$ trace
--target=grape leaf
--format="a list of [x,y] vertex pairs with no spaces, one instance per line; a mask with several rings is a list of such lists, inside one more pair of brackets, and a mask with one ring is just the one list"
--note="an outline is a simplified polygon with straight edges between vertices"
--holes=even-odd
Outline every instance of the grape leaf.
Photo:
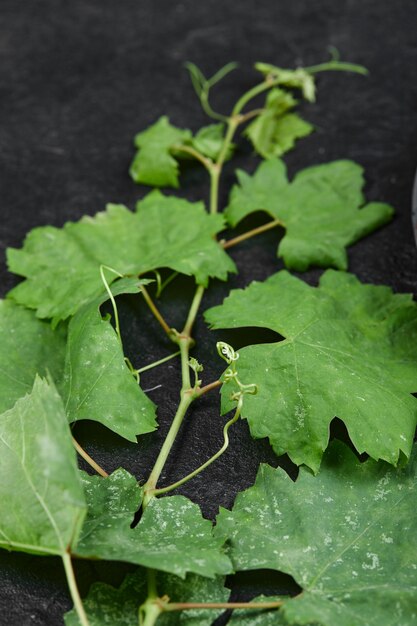
[[135,479],[122,469],[107,478],[93,477],[83,474],[83,482],[88,504],[88,514],[75,553],[82,557],[124,561],[168,572],[183,577],[189,572],[209,577],[231,573],[231,563],[221,550],[222,542],[213,537],[211,522],[202,518],[199,507],[183,496],[175,496],[153,499],[146,508],[139,523],[134,529],[130,527],[134,514],[140,506],[141,494],[140,488],[134,485]]
[[0,383],[0,413],[11,408],[19,398],[31,391],[36,374],[43,376],[49,372],[57,381],[61,379],[65,355],[65,339],[66,329],[62,326],[53,331],[49,324],[36,318],[35,313],[17,305],[10,300],[0,300],[0,370],[1,374]]
[[312,264],[324,267],[333,266],[339,269],[346,269],[348,265],[346,247],[390,220],[393,214],[393,208],[386,204],[375,202],[364,205],[362,189],[364,183],[362,167],[352,161],[342,160],[310,167],[300,171],[292,182],[288,181],[285,164],[280,159],[268,159],[259,166],[252,177],[240,169],[236,171],[239,183],[232,188],[229,204],[225,210],[226,219],[233,227],[250,213],[263,209],[275,219],[279,219],[286,230],[278,248],[278,256],[283,259],[287,267],[304,272]]
[[263,568],[274,569],[290,574],[303,589],[301,596],[286,601],[282,609],[287,623],[300,625],[315,622],[323,626],[393,626],[409,626],[415,622],[417,615],[417,548],[414,539],[417,529],[417,519],[415,515],[417,480],[417,455],[415,449],[409,466],[400,470],[391,468],[384,463],[370,460],[362,464],[345,445],[335,441],[326,453],[320,473],[316,478],[303,467],[295,484],[280,468],[261,466],[254,486],[238,496],[232,511],[221,510],[215,531],[230,542],[230,554],[237,571]]
[[76,455],[73,447],[62,401],[53,384],[36,377],[32,392],[17,401],[14,407],[1,415],[0,424],[0,471],[3,478],[0,482],[0,547],[43,555],[63,555],[77,538],[85,515],[86,505],[76,463]]
[[[66,400],[66,411],[70,422],[86,419],[97,421],[126,439],[136,442],[136,436],[156,429],[155,406],[138,385],[126,364],[121,344],[109,320],[102,319],[99,308],[108,297],[106,293],[80,309],[71,320],[68,329],[68,336],[65,363],[65,374],[61,385],[62,395]],[[121,279],[112,285],[113,295],[138,292],[143,281],[136,279]]]
[[273,89],[268,93],[264,111],[251,122],[245,130],[245,134],[251,141],[257,153],[265,159],[282,155],[293,147],[296,140],[309,134],[314,130],[313,126],[304,120],[297,113],[289,113],[287,112],[296,106],[297,102],[290,93],[280,89]]
[[172,155],[172,146],[181,145],[191,138],[191,131],[177,128],[171,125],[167,116],[162,116],[159,120],[145,130],[135,136],[134,143],[138,150],[131,165],[129,172],[132,178],[136,182],[158,187],[171,187],[178,188],[178,163]]
[[[417,340],[417,308],[410,295],[393,295],[389,288],[362,284],[352,275],[329,270],[321,277],[319,288],[314,288],[284,271],[277,273],[263,283],[253,283],[244,290],[234,290],[222,305],[206,311],[206,319],[213,328],[256,326],[271,329],[284,337],[286,341],[246,347],[241,350],[237,368],[241,381],[258,384],[258,394],[244,398],[243,414],[248,420],[253,437],[268,437],[277,455],[287,452],[296,464],[304,463],[316,471],[328,442],[330,421],[336,416],[345,422],[351,439],[357,450],[396,464],[401,451],[406,457],[410,454],[417,418],[417,400],[408,394],[417,391],[417,358],[414,347]],[[223,385],[224,410],[230,409],[228,385]]]
[[[89,594],[83,602],[91,626],[101,626],[109,622],[114,626],[138,626],[138,607],[147,599],[146,571],[139,569],[132,574],[127,575],[120,588],[116,589],[106,583],[94,583],[90,589]],[[209,579],[190,574],[184,580],[169,574],[157,573],[157,588],[160,596],[167,595],[172,602],[226,602],[230,592],[224,587],[224,578]],[[158,618],[158,626],[210,626],[222,610],[194,610],[162,613]],[[80,626],[80,622],[74,609],[65,615],[65,626]]]
[[315,102],[315,97],[316,89],[314,76],[306,70],[302,68],[298,68],[295,70],[281,68],[267,63],[257,62],[255,65],[255,69],[262,73],[266,77],[268,76],[279,84],[289,88],[293,88],[301,90],[303,97],[310,102]]
[[36,228],[28,235],[22,249],[8,249],[8,261],[10,270],[27,278],[9,293],[9,297],[30,308],[35,308],[39,317],[51,317],[56,321],[72,315],[83,305],[102,293],[103,287],[99,269],[101,265],[109,266],[121,274],[128,275],[142,274],[161,267],[167,267],[188,275],[194,275],[198,283],[206,285],[210,276],[225,280],[228,272],[235,272],[235,264],[212,237],[224,228],[222,216],[216,215],[207,215],[201,202],[193,203],[177,198],[164,196],[158,191],[153,191],[137,204],[136,212],[132,212],[122,205],[108,205],[107,210],[93,217],[85,217],[76,223],[68,223],[61,229],[49,226]]

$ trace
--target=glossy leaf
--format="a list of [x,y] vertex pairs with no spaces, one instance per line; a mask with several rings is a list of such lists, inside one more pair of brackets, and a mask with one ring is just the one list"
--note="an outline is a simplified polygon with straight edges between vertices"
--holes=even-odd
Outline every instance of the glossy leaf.
[[34,313],[20,306],[9,300],[0,300],[0,413],[10,409],[18,399],[31,391],[37,373],[42,376],[49,374],[57,381],[61,380],[65,356],[65,341],[66,329],[62,326],[54,331],[48,323],[37,319]]
[[158,187],[178,187],[178,163],[172,155],[174,146],[182,144],[192,137],[190,131],[177,128],[170,124],[168,117],[162,116],[159,120],[145,130],[136,135],[134,142],[138,150],[130,167],[130,175],[135,182]]
[[[246,396],[242,414],[248,419],[252,435],[257,438],[268,437],[277,454],[288,453],[295,464],[305,463],[316,472],[328,442],[330,421],[337,415],[346,425],[351,439],[358,451],[396,464],[401,456],[409,457],[417,419],[417,401],[410,394],[417,391],[417,356],[415,350],[417,338],[417,308],[410,295],[394,295],[389,288],[362,284],[352,275],[329,270],[321,277],[319,288],[314,288],[284,271],[277,273],[263,283],[252,283],[246,290],[234,290],[222,305],[206,311],[206,319],[213,328],[262,327],[278,332],[286,340],[243,348],[236,366],[240,379],[246,383],[257,383],[258,395]],[[223,386],[224,410],[230,409],[230,383]]]
[[[146,599],[147,595],[146,572],[139,568],[136,572],[127,576],[119,589],[104,583],[94,583],[84,601],[84,606],[91,626],[103,626],[103,624],[112,624],[112,626],[138,626],[138,608]],[[228,590],[224,586],[224,579],[218,578],[212,580],[194,575],[188,575],[185,580],[169,574],[157,573],[157,588],[160,596],[167,595],[172,602],[226,602],[229,594]],[[158,626],[211,626],[214,620],[223,611],[209,610],[195,610],[166,613],[160,615],[157,622]],[[65,615],[65,626],[80,626],[80,622],[74,609]]]
[[313,126],[301,118],[298,114],[288,112],[296,106],[297,102],[290,93],[280,89],[272,89],[268,94],[266,100],[265,109],[246,128],[245,133],[251,141],[257,153],[264,158],[268,158],[280,156],[294,147],[296,140],[309,134],[314,130]]
[[311,265],[333,266],[339,269],[346,269],[348,264],[346,247],[389,221],[394,213],[392,207],[384,203],[374,202],[366,204],[362,191],[364,183],[362,167],[352,161],[344,160],[309,167],[297,173],[292,182],[288,181],[285,164],[280,159],[268,159],[259,166],[255,173],[251,176],[241,170],[236,171],[239,183],[232,188],[229,204],[224,213],[228,221],[233,227],[249,214],[261,210],[280,220],[286,232],[278,247],[278,256],[283,259],[286,266],[302,272]]
[[0,547],[8,549],[44,555],[62,555],[77,540],[86,509],[86,505],[76,463],[76,455],[73,447],[62,401],[52,383],[36,378],[32,392],[17,401],[14,407],[1,415],[0,422],[0,473],[3,478],[0,482]]
[[231,565],[229,559],[223,554],[221,541],[213,537],[211,523],[202,517],[199,507],[183,496],[175,496],[153,499],[146,508],[138,525],[133,530],[130,526],[141,502],[141,491],[133,477],[123,470],[119,470],[106,479],[83,474],[83,481],[88,504],[88,513],[81,537],[76,549],[76,554],[82,557],[124,561],[168,572],[183,577],[188,573],[194,573],[209,577],[231,573]]
[[[22,249],[8,249],[8,261],[10,270],[27,278],[10,292],[9,296],[19,303],[37,310],[38,317],[51,317],[56,321],[75,314],[78,309],[102,293],[103,285],[100,275],[100,265],[107,265],[123,275],[139,275],[161,267],[168,267],[179,272],[194,276],[199,284],[207,284],[209,277],[226,279],[227,273],[236,271],[232,261],[212,237],[223,228],[223,218],[218,215],[207,215],[202,203],[191,203],[182,199],[164,196],[159,191],[153,191],[137,204],[136,212],[132,212],[122,205],[108,205],[107,210],[92,217],[85,217],[76,223],[69,222],[61,229],[49,226],[34,229],[27,237]],[[117,277],[109,274],[109,283]]]
[[232,512],[222,510],[218,519],[216,532],[229,541],[231,558],[237,570],[274,569],[290,574],[302,588],[303,592],[300,596],[287,600],[281,610],[287,623],[297,625],[315,623],[325,626],[393,626],[409,626],[415,622],[417,615],[417,550],[414,538],[417,531],[417,519],[414,513],[417,499],[417,457],[415,453],[407,469],[397,470],[371,460],[361,463],[345,445],[335,442],[326,454],[321,471],[316,478],[303,467],[295,484],[280,468],[275,469],[265,465],[261,467],[254,486],[238,496]]
[[[62,385],[62,394],[66,401],[66,411],[70,422],[86,419],[97,421],[128,440],[136,442],[136,436],[156,429],[155,406],[138,385],[126,364],[121,344],[111,324],[109,319],[103,319],[100,313],[100,306],[108,297],[106,293],[92,302],[82,307],[71,320],[69,325],[65,364],[65,373]],[[141,282],[136,279],[122,279],[111,285],[114,295],[122,293],[136,293],[140,290]]]

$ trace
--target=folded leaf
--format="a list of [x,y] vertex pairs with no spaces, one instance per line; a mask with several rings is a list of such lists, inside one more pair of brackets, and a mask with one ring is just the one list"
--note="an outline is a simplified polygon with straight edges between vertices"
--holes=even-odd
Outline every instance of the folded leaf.
[[44,376],[48,373],[57,381],[62,378],[65,354],[65,341],[66,329],[62,326],[53,331],[48,323],[37,319],[35,313],[15,304],[10,300],[0,300],[0,413],[11,408],[19,398],[32,390],[36,374]]
[[172,155],[172,147],[183,143],[192,137],[190,131],[177,128],[171,125],[167,116],[162,116],[159,120],[145,130],[136,135],[134,142],[138,151],[135,156],[129,171],[132,178],[135,182],[158,187],[178,187],[178,163]]
[[237,174],[239,184],[232,188],[229,205],[224,211],[228,222],[234,226],[252,212],[263,210],[282,222],[286,232],[279,245],[278,256],[283,258],[286,266],[302,272],[311,265],[333,266],[339,269],[346,269],[348,265],[346,247],[389,221],[394,213],[392,207],[386,204],[374,202],[365,205],[362,189],[364,184],[362,167],[352,161],[341,160],[307,168],[298,172],[292,183],[288,181],[285,165],[280,159],[268,159],[259,166],[253,177],[238,169]]
[[248,126],[245,131],[245,135],[249,137],[257,153],[264,158],[270,158],[282,155],[293,147],[296,140],[310,134],[313,130],[313,126],[304,120],[297,114],[287,112],[296,106],[297,102],[290,93],[280,89],[272,89],[268,94],[263,112],[258,115]]
[[[106,623],[115,626],[138,626],[138,607],[147,599],[147,587],[146,572],[139,568],[136,572],[127,576],[119,589],[104,583],[94,583],[84,601],[84,606],[91,626],[101,626]],[[167,595],[172,602],[226,602],[230,592],[224,587],[224,578],[217,578],[213,580],[190,574],[184,580],[170,574],[158,573],[157,578],[157,589],[160,596]],[[211,626],[214,620],[223,611],[194,609],[187,611],[177,611],[160,615],[158,619],[158,626]],[[65,615],[65,626],[80,626],[80,622],[74,609]]]
[[19,399],[13,408],[1,415],[0,422],[0,473],[3,478],[0,482],[0,547],[8,549],[44,555],[63,555],[77,540],[86,510],[86,504],[76,462],[76,455],[73,447],[62,401],[52,383],[36,378],[31,394]]
[[88,505],[88,514],[75,553],[82,557],[124,561],[168,572],[183,577],[189,572],[209,577],[231,573],[231,563],[222,550],[222,541],[213,537],[212,524],[202,517],[199,507],[183,496],[175,496],[153,499],[146,508],[138,525],[133,530],[130,526],[141,502],[141,491],[133,477],[123,470],[119,470],[106,479],[82,474]]
[[[136,435],[150,432],[156,428],[155,406],[138,385],[126,364],[121,344],[109,320],[102,318],[99,307],[108,297],[107,292],[81,308],[71,320],[69,324],[65,363],[65,372],[61,386],[69,422],[87,419],[98,421],[119,435],[136,443]],[[112,285],[113,294],[130,293],[137,293],[143,281],[135,279],[121,279]]]
[[[225,133],[225,125],[221,123],[219,124],[213,124],[202,128],[189,140],[185,144],[189,145],[205,156],[215,161],[219,155],[223,145]],[[234,148],[233,144],[231,144],[228,149],[226,157],[226,161],[232,156]],[[185,153],[180,152],[177,157],[179,158],[183,157]]]
[[345,445],[335,442],[327,452],[319,475],[315,477],[303,467],[295,484],[283,471],[265,465],[261,467],[254,486],[238,496],[232,511],[221,510],[215,531],[230,543],[230,554],[236,570],[249,570],[261,568],[275,569],[290,574],[303,589],[303,593],[285,602],[282,610],[286,623],[295,625],[315,623],[325,626],[408,626],[414,623],[416,615],[417,579],[417,549],[414,539],[417,529],[415,510],[417,502],[417,455],[415,451],[408,467],[399,471],[372,460],[361,463]]
[[[417,308],[410,295],[394,295],[389,288],[362,284],[352,275],[329,270],[322,275],[319,288],[314,288],[284,271],[277,273],[263,283],[252,283],[246,290],[234,290],[222,305],[206,311],[206,319],[213,328],[232,328],[250,326],[269,328],[283,336],[285,341],[242,348],[236,365],[240,380],[258,385],[258,394],[245,397],[242,416],[247,417],[253,437],[268,437],[277,454],[288,453],[296,464],[304,463],[317,472],[322,454],[328,443],[330,422],[336,416],[345,422],[351,439],[358,451],[396,464],[401,453],[409,457],[417,420],[417,401],[410,394],[417,391],[417,355],[415,349],[417,338]],[[230,410],[230,390],[227,384],[223,386],[223,410]]]
[[[38,317],[51,317],[56,321],[72,315],[82,306],[102,293],[103,286],[100,274],[100,265],[107,265],[123,275],[139,275],[161,267],[168,267],[179,272],[194,276],[199,284],[207,284],[209,277],[226,279],[227,273],[235,271],[235,265],[212,236],[223,229],[223,218],[218,215],[207,215],[202,203],[193,203],[174,197],[166,197],[157,191],[153,191],[137,204],[136,212],[132,212],[122,205],[109,205],[106,211],[98,214],[94,217],[85,217],[76,223],[69,222],[61,229],[48,226],[34,229],[27,237],[22,249],[8,249],[8,261],[10,270],[27,278],[8,294],[18,303],[37,310]],[[109,277],[109,282],[117,276]]]

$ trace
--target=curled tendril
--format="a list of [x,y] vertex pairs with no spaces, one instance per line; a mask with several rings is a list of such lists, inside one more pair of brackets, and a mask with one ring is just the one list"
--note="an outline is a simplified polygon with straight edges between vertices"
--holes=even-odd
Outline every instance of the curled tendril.
[[254,395],[257,393],[258,389],[257,385],[253,383],[245,384],[240,381],[236,369],[236,362],[239,357],[239,353],[234,350],[233,347],[225,342],[218,342],[216,345],[219,356],[228,363],[229,366],[222,377],[225,384],[229,383],[233,380],[239,389],[231,395],[231,399],[241,404],[244,395]]
[[232,346],[231,346],[225,342],[219,341],[216,345],[219,356],[224,360],[230,365],[234,362],[238,360],[240,354],[234,350]]

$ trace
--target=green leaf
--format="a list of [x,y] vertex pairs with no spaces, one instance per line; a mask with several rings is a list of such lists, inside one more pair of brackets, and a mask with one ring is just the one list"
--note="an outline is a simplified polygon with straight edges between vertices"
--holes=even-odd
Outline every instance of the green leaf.
[[[217,124],[213,124],[202,128],[185,144],[190,145],[203,155],[215,161],[218,157],[223,145],[225,133],[225,125],[221,123]],[[227,151],[226,160],[230,159],[233,154],[234,146],[232,143]],[[180,158],[184,154],[179,153]]]
[[[409,393],[417,391],[417,359],[415,348],[417,337],[417,308],[410,295],[394,295],[389,288],[362,284],[352,275],[329,270],[322,275],[319,288],[314,288],[284,271],[277,273],[263,283],[253,283],[244,290],[234,290],[222,305],[206,311],[206,319],[213,328],[231,328],[253,326],[271,329],[284,337],[285,341],[242,348],[236,366],[240,379],[246,383],[257,383],[258,395],[244,397],[243,414],[248,420],[252,434],[255,438],[268,437],[277,455],[287,452],[296,464],[304,463],[316,471],[328,442],[330,421],[337,415],[346,425],[351,439],[358,451],[396,464],[401,454],[409,457],[417,419],[417,401]],[[230,409],[230,390],[227,384],[223,386],[224,410]]]
[[[69,324],[64,376],[62,384],[62,395],[66,400],[66,412],[70,422],[86,419],[98,421],[127,440],[136,442],[136,435],[152,432],[156,427],[155,406],[138,385],[126,364],[121,344],[109,320],[103,319],[100,313],[100,306],[109,296],[106,294],[85,305],[78,311]],[[142,282],[135,279],[121,279],[112,285],[113,294],[130,293],[139,293]]]
[[[228,626],[286,626],[288,623],[284,618],[281,610],[273,609],[241,609],[237,610],[234,610],[231,618],[228,622]],[[262,595],[252,599],[251,602],[265,602],[282,601],[282,596],[266,596]]]
[[0,473],[3,478],[0,482],[0,547],[8,549],[46,555],[63,555],[78,537],[85,514],[86,506],[76,462],[76,455],[73,447],[62,401],[52,384],[36,377],[31,394],[19,399],[13,408],[1,415],[0,422]]
[[302,68],[298,68],[295,70],[290,70],[278,67],[270,64],[259,62],[255,64],[255,69],[262,73],[265,77],[269,77],[279,84],[288,88],[293,88],[301,90],[303,96],[307,101],[314,102],[316,90],[314,77],[306,70]]
[[305,121],[297,114],[287,112],[295,106],[297,102],[290,93],[280,89],[272,89],[268,94],[264,111],[249,124],[245,131],[245,135],[249,137],[256,151],[264,158],[270,158],[281,155],[293,148],[296,140],[309,134],[315,129],[312,125]]
[[175,496],[153,499],[146,508],[139,523],[134,529],[130,527],[134,514],[140,506],[142,494],[133,477],[121,469],[108,478],[93,477],[83,474],[83,481],[88,504],[88,513],[81,537],[75,551],[77,555],[82,557],[124,561],[172,573],[183,578],[188,572],[210,577],[231,573],[231,565],[229,559],[222,553],[222,542],[213,537],[212,524],[203,518],[198,506],[182,496]]
[[239,183],[232,188],[229,205],[224,211],[228,222],[234,226],[252,212],[263,210],[282,222],[286,232],[278,247],[278,256],[283,259],[287,267],[300,271],[306,270],[310,265],[333,266],[339,269],[347,269],[346,247],[389,221],[394,213],[392,207],[386,204],[375,202],[364,205],[363,188],[363,169],[353,161],[341,160],[307,168],[298,172],[293,181],[288,181],[285,164],[280,159],[269,159],[261,164],[252,177],[241,170],[236,171]]
[[65,355],[65,338],[66,330],[63,326],[53,331],[48,323],[38,320],[34,313],[20,306],[9,300],[0,300],[0,343],[1,347],[0,356],[0,413],[11,408],[19,398],[31,391],[36,374],[44,376],[48,373],[57,381],[61,379]]
[[224,228],[223,218],[218,215],[207,215],[201,202],[193,203],[174,197],[167,197],[155,190],[137,204],[136,212],[132,212],[122,205],[108,205],[107,211],[99,213],[94,217],[85,217],[76,223],[69,222],[61,229],[49,226],[34,229],[27,237],[22,249],[8,249],[9,270],[27,278],[10,292],[9,296],[19,303],[37,310],[38,317],[51,317],[56,321],[72,315],[82,306],[101,294],[104,288],[100,275],[100,265],[107,265],[123,275],[139,275],[161,267],[169,267],[175,271],[194,276],[199,284],[207,284],[209,277],[226,279],[227,273],[235,271],[234,263],[212,237]]
[[[119,590],[105,583],[94,583],[84,601],[84,606],[91,626],[102,626],[107,623],[116,626],[138,626],[138,607],[147,599],[146,571],[138,568],[137,572],[127,575]],[[183,580],[170,574],[158,573],[157,578],[157,588],[160,596],[167,595],[172,602],[226,602],[230,592],[224,587],[224,579],[218,578],[212,580],[194,575],[189,575]],[[177,611],[160,615],[157,622],[158,626],[211,626],[214,619],[224,611],[213,610],[195,610]],[[65,626],[80,626],[80,622],[74,609],[65,615]]]
[[287,623],[299,625],[315,622],[323,626],[393,626],[409,626],[415,622],[417,589],[417,548],[414,540],[417,530],[417,519],[415,515],[417,482],[417,456],[415,451],[407,469],[397,470],[371,460],[361,463],[345,445],[335,442],[327,452],[319,475],[315,477],[303,467],[295,485],[284,471],[264,465],[259,472],[254,486],[238,496],[232,512],[222,510],[218,518],[217,533],[230,541],[230,554],[237,570],[249,570],[263,568],[274,569],[290,574],[303,589],[302,595],[287,601],[282,609]]
[[177,128],[171,125],[167,116],[162,116],[159,120],[142,132],[136,135],[134,142],[138,149],[130,168],[130,175],[135,182],[158,187],[169,187],[178,188],[178,163],[172,155],[173,146],[179,145],[191,138],[191,131]]

